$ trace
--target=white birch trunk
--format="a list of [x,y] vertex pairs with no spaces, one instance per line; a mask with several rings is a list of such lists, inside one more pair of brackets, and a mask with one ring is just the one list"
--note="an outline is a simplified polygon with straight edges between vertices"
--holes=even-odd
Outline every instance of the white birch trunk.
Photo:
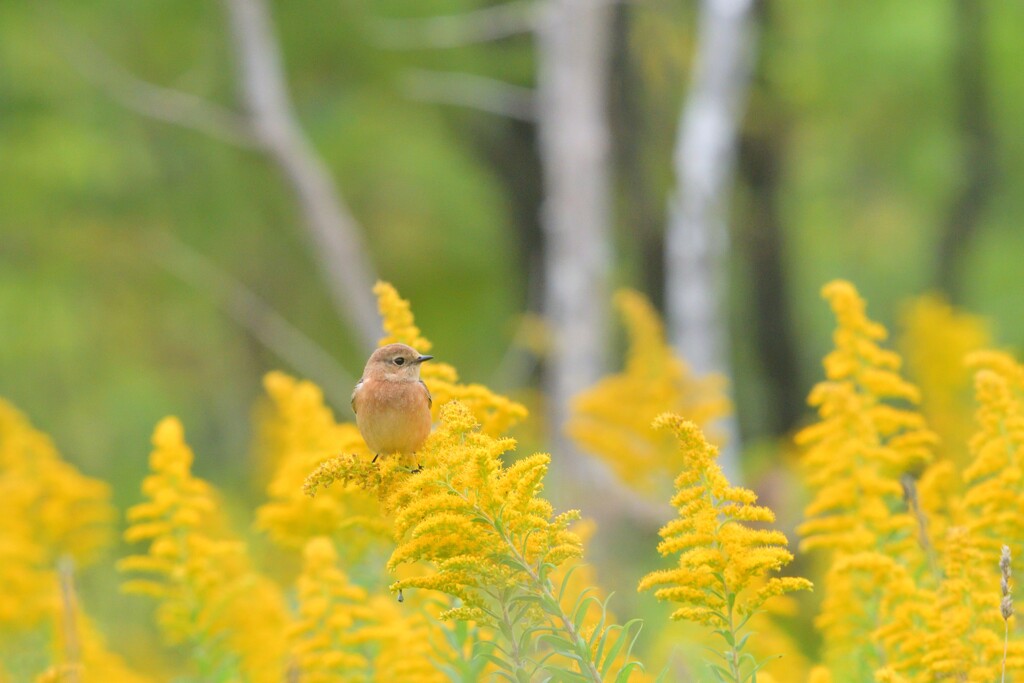
[[606,367],[611,247],[611,193],[609,167],[610,140],[606,96],[610,44],[611,4],[598,0],[546,0],[540,10],[538,29],[538,134],[544,174],[545,196],[542,219],[545,241],[545,311],[553,345],[548,360],[546,377],[552,447],[563,475],[591,479],[592,464],[577,453],[563,432],[571,398],[597,381]]
[[[740,123],[748,92],[754,52],[753,10],[754,0],[702,0],[700,10],[697,53],[691,83],[681,115],[675,153],[676,193],[670,204],[669,224],[666,236],[666,298],[671,339],[679,352],[698,375],[716,371],[732,381],[729,359],[728,324],[724,309],[726,297],[727,203],[733,180]],[[728,442],[721,455],[721,464],[732,481],[739,481],[739,433],[734,415],[723,425]]]

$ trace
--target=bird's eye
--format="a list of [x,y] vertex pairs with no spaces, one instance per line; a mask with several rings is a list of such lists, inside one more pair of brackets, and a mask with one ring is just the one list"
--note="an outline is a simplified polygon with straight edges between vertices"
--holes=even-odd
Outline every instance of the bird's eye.
[[404,364],[406,362],[405,361],[404,357],[396,357],[394,361],[395,364],[400,366]]

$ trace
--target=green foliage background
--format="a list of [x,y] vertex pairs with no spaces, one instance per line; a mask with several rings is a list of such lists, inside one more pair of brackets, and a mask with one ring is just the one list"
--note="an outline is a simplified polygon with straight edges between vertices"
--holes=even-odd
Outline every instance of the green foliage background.
[[[77,69],[73,35],[96,46],[137,76],[233,105],[233,72],[221,7],[213,1],[0,2],[0,390],[56,440],[63,453],[91,473],[121,483],[141,479],[149,430],[166,413],[181,415],[198,452],[218,455],[199,460],[199,473],[222,482],[245,472],[250,438],[248,417],[264,371],[284,365],[226,317],[211,297],[168,274],[151,244],[153,231],[170,232],[261,295],[357,376],[363,357],[335,316],[303,241],[295,206],[275,169],[262,156],[135,114],[118,105]],[[497,384],[494,374],[510,343],[519,313],[536,304],[528,277],[537,206],[530,204],[539,173],[528,128],[485,113],[413,100],[405,85],[410,68],[471,72],[530,86],[534,61],[529,36],[455,50],[385,50],[374,38],[375,19],[455,13],[487,3],[470,0],[310,0],[273,3],[294,102],[302,123],[364,228],[378,273],[411,299],[440,356],[455,361],[466,378]],[[900,300],[931,285],[939,230],[962,175],[954,55],[957,15],[952,1],[827,3],[770,2],[753,108],[785,123],[780,195],[790,296],[799,343],[801,386],[810,387],[827,342],[829,322],[816,293],[821,283],[839,275],[857,282],[877,317],[890,324]],[[615,92],[627,96],[632,115],[615,117],[619,179],[617,280],[635,286],[650,266],[637,239],[644,217],[660,229],[671,184],[671,149],[694,43],[695,3],[653,0],[622,5],[617,25]],[[966,258],[964,306],[997,320],[1000,341],[1016,346],[1024,339],[1018,264],[1024,245],[1024,134],[1023,41],[1024,5],[986,2],[984,57],[1000,172]],[[756,436],[765,390],[748,329],[753,283],[742,257],[734,256],[732,318],[740,415],[747,433]],[[740,184],[733,203],[736,222],[746,221],[747,189]],[[642,188],[629,190],[625,149],[634,157]],[[117,486],[119,505],[135,499],[134,485]]]

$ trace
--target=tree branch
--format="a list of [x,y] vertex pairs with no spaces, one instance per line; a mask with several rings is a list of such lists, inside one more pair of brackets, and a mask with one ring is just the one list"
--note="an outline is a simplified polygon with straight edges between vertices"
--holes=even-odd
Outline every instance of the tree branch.
[[533,31],[537,23],[537,3],[533,0],[522,0],[491,6],[460,14],[419,19],[375,19],[370,27],[377,45],[391,49],[436,49],[451,48],[493,41]]
[[157,232],[152,237],[148,254],[157,265],[197,291],[210,294],[218,306],[241,327],[246,330],[261,344],[305,376],[317,382],[330,402],[336,409],[349,410],[349,387],[354,386],[354,380],[327,351],[290,323],[269,304],[239,281],[223,271],[209,259],[166,232]]
[[417,100],[472,108],[518,120],[533,122],[536,117],[536,105],[534,93],[530,88],[512,85],[498,80],[466,73],[449,73],[420,70],[409,71],[403,82],[404,89],[409,97]]
[[66,59],[82,76],[102,89],[114,100],[126,108],[149,118],[195,130],[232,144],[250,148],[257,147],[258,143],[246,119],[224,107],[193,94],[156,85],[136,77],[101,51],[66,27],[59,21],[51,21],[51,25],[61,36],[55,43]]
[[193,95],[158,86],[137,78],[54,20],[51,24],[63,34],[60,43],[70,62],[127,108],[151,118],[195,129],[231,143],[264,151],[280,169],[294,191],[313,254],[339,316],[348,323],[359,342],[368,349],[375,347],[382,331],[371,291],[376,277],[357,222],[336,191],[328,169],[302,133],[288,98],[279,49],[273,36],[269,14],[262,0],[224,0],[233,35],[241,90],[247,111],[243,116]]
[[233,37],[241,92],[254,133],[295,191],[316,261],[327,284],[337,310],[349,321],[362,344],[368,348],[374,348],[381,333],[379,319],[371,292],[375,276],[356,220],[336,192],[328,170],[301,131],[288,98],[279,47],[272,33],[270,15],[263,0],[224,0]]

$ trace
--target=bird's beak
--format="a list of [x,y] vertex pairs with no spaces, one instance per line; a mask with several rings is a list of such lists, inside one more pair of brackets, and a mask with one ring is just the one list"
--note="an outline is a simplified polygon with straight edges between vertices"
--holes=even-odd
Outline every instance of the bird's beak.
[[430,360],[434,357],[430,355],[421,355],[417,358],[416,358],[414,362],[418,364],[419,363]]

